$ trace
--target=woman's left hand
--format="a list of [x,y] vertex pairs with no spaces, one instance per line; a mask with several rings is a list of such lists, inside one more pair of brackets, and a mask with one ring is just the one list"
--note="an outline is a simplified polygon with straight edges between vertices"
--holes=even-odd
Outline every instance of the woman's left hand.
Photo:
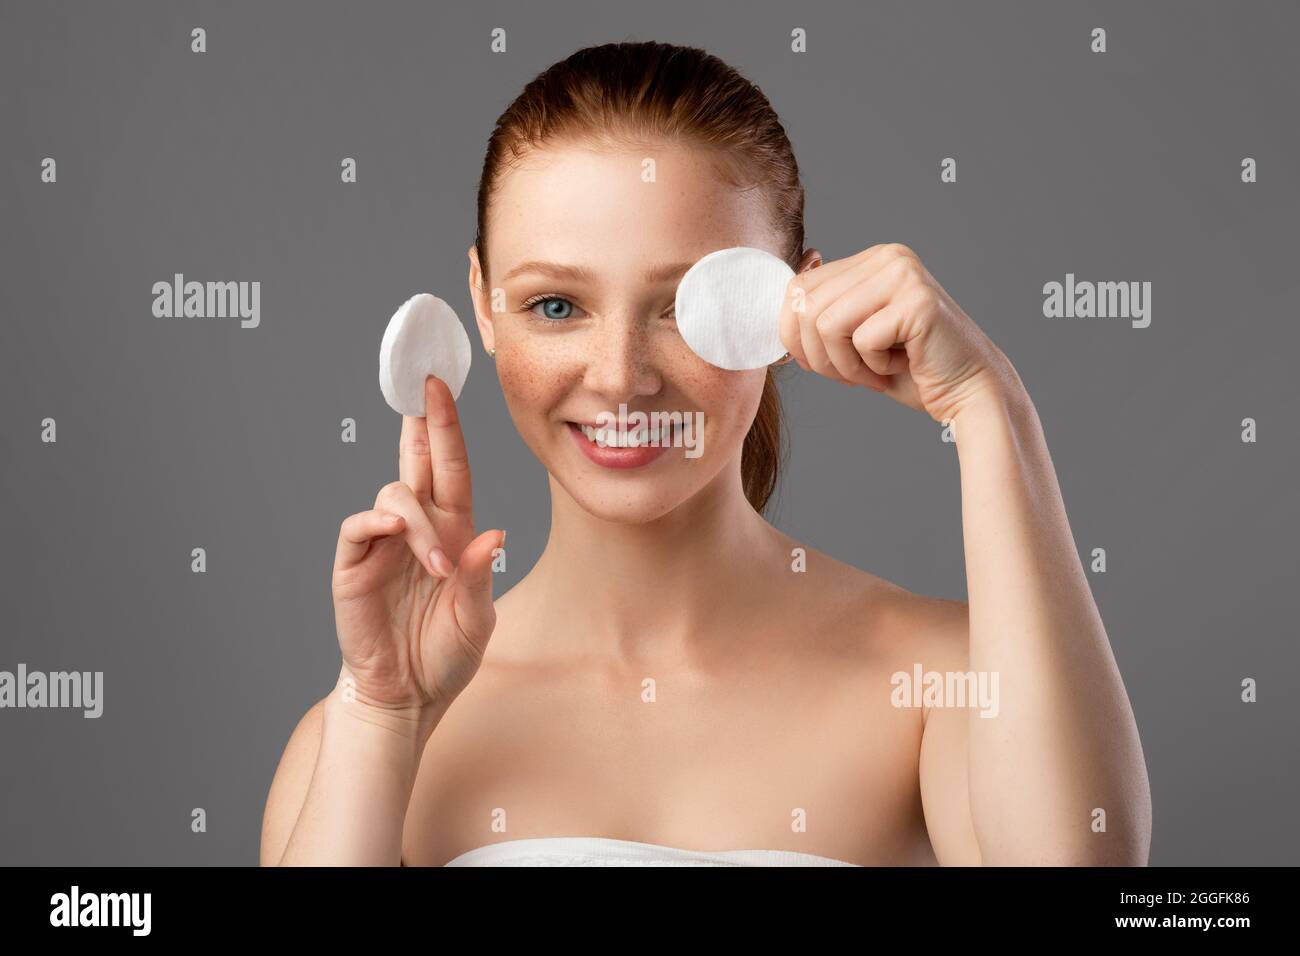
[[790,281],[780,316],[780,337],[787,350],[802,367],[847,384],[861,384],[882,392],[902,404],[927,413],[938,423],[950,422],[961,408],[990,392],[1023,387],[1009,360],[935,280],[911,248],[893,243],[874,246],[858,254],[798,273]]

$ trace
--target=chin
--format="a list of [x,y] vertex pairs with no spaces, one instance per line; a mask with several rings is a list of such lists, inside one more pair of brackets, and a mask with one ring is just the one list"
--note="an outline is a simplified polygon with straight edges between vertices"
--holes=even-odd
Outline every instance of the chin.
[[632,487],[628,486],[604,488],[591,484],[580,484],[576,489],[561,481],[579,507],[596,518],[617,524],[640,525],[652,522],[671,512],[691,496],[687,491],[668,487]]

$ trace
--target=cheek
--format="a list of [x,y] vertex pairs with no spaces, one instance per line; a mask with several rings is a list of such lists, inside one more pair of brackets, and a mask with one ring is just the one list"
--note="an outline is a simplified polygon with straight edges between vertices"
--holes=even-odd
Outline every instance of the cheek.
[[548,343],[540,343],[519,337],[511,337],[503,339],[499,337],[495,360],[496,370],[508,405],[515,411],[546,411],[563,392],[562,382],[566,382],[568,363],[562,350]]
[[706,417],[706,428],[711,418],[717,427],[728,432],[739,431],[742,436],[747,432],[757,409],[768,373],[766,369],[743,371],[723,370],[709,364],[693,353],[678,336],[674,335],[662,354],[663,367],[671,369],[670,378],[675,393],[683,397],[689,407],[703,411]]
[[707,371],[698,372],[688,391],[697,407],[704,411],[706,427],[713,433],[714,440],[739,446],[752,424],[760,402],[767,373],[764,369],[742,372],[723,371],[708,367]]

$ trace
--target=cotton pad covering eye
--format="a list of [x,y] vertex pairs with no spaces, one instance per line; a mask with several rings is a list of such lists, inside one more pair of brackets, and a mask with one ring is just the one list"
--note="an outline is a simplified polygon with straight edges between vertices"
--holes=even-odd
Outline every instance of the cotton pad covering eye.
[[453,309],[440,298],[426,293],[412,296],[392,316],[382,338],[380,353],[380,388],[389,406],[404,416],[425,417],[424,381],[429,374],[435,375],[447,384],[453,398],[458,398],[467,376],[471,361],[471,345],[463,325]]
[[677,288],[675,304],[678,329],[688,346],[705,361],[722,369],[741,370],[760,368],[779,360],[787,352],[779,337],[778,319],[790,278],[795,274],[789,265],[775,255],[756,248],[734,247],[713,252],[701,258],[684,274]]

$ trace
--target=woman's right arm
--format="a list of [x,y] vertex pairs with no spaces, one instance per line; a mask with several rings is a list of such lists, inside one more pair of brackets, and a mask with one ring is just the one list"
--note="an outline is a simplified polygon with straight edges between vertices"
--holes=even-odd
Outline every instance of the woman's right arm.
[[382,488],[372,510],[352,515],[342,522],[331,584],[342,664],[336,687],[303,716],[287,745],[267,799],[260,856],[262,865],[400,865],[404,820],[424,746],[452,702],[476,674],[496,622],[491,587],[493,553],[504,544],[504,531],[474,535],[469,469],[455,405],[445,383],[431,376],[426,382],[426,417],[404,417],[399,458],[401,479]]
[[345,700],[345,672],[341,672],[339,686],[310,708],[298,724],[284,752],[268,797],[262,829],[261,866],[323,865],[399,865],[403,825],[423,747],[438,722],[428,715],[374,712],[361,702]]

